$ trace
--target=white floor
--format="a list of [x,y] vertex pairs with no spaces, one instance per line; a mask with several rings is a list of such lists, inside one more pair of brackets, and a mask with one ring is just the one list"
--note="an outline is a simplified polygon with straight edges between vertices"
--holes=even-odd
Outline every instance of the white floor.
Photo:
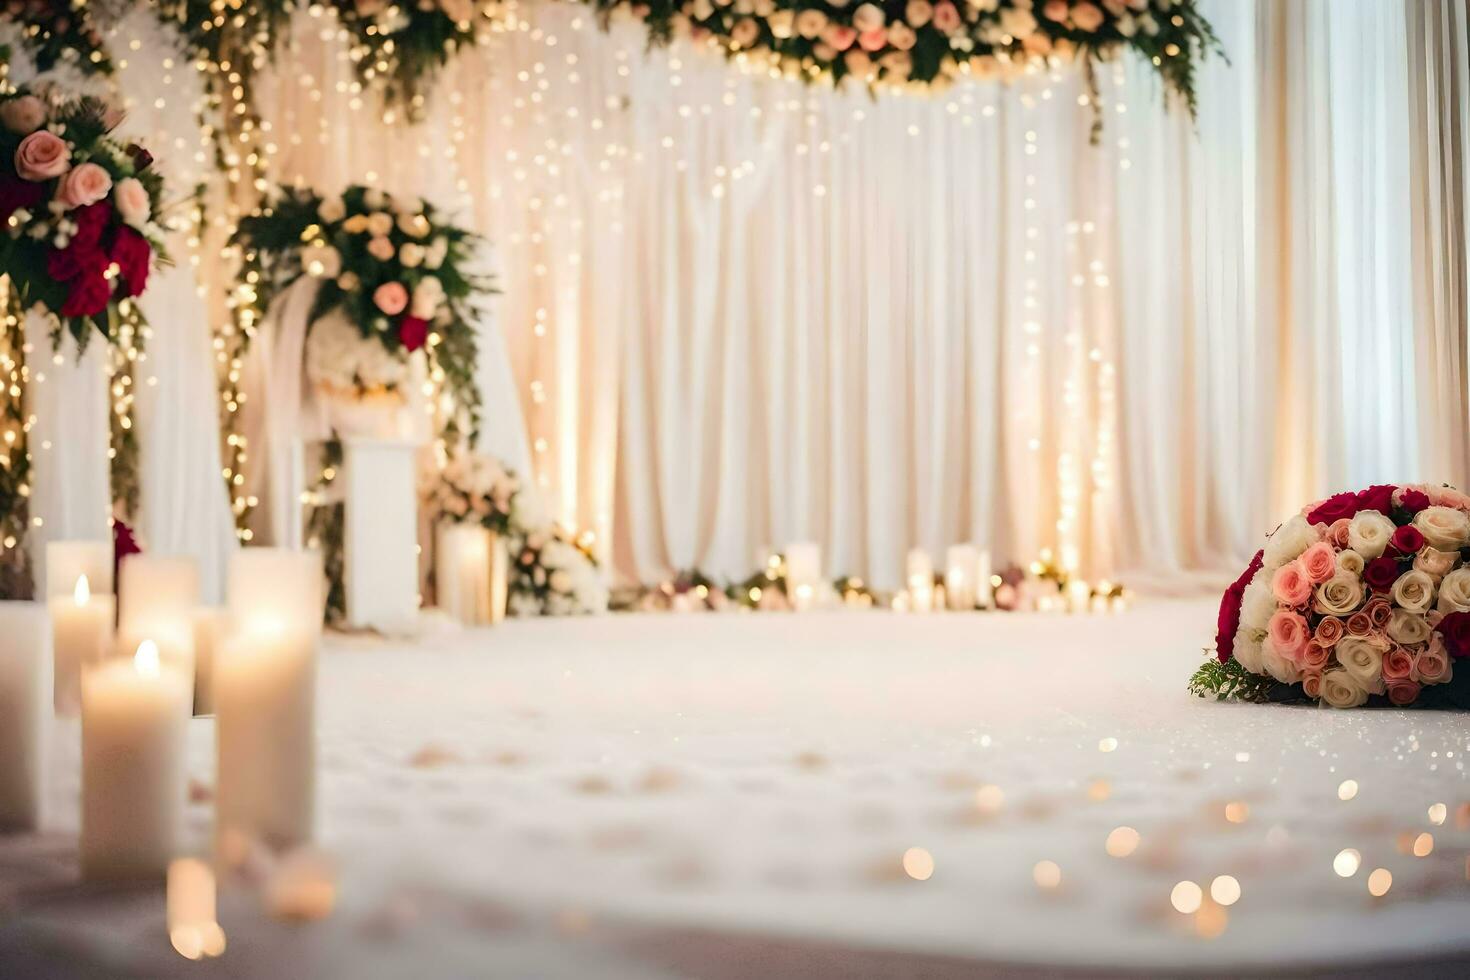
[[[1470,953],[1470,723],[1463,714],[1216,705],[1191,699],[1183,687],[1214,627],[1212,603],[1157,602],[1120,616],[812,614],[618,616],[511,623],[491,631],[442,635],[413,648],[354,637],[331,640],[321,668],[321,782],[324,843],[341,865],[341,907],[331,922],[279,932],[240,894],[223,899],[231,949],[213,969],[249,977],[307,957],[316,976],[400,975],[407,964],[432,968],[423,975],[651,976],[702,972],[604,940],[649,929],[1002,963],[1134,968],[1364,965],[1367,961]],[[142,976],[198,968],[167,951],[159,894],[102,895],[70,884],[77,785],[74,724],[56,730],[60,761],[50,831],[40,838],[0,840],[0,965],[26,948]],[[1176,883],[1236,878],[1242,896],[1220,916],[1202,921],[1170,907]],[[211,721],[196,720],[192,750],[200,783],[211,784]],[[918,847],[933,856],[933,877],[915,881],[902,870],[905,850]],[[1122,825],[1142,838],[1131,857],[1108,857],[1103,842]],[[1334,872],[1334,856],[1347,847],[1361,852],[1361,869],[1345,879]],[[1060,867],[1061,886],[1044,890],[1032,877],[1043,860]],[[1394,876],[1387,896],[1369,896],[1368,873],[1381,866]],[[191,809],[196,839],[208,839],[208,806]],[[1411,854],[1419,834],[1432,834],[1432,854]],[[1351,778],[1358,792],[1344,802],[1338,789]],[[1444,824],[1431,822],[1432,805],[1445,804]]]

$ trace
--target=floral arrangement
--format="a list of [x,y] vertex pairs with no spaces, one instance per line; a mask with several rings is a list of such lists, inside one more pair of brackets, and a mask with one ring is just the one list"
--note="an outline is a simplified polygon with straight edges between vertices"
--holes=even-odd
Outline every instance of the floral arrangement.
[[586,536],[574,537],[562,527],[554,526],[528,532],[513,553],[509,605],[510,614],[518,616],[586,614],[607,611],[609,594]]
[[1094,61],[1111,59],[1128,48],[1155,64],[1166,87],[1194,112],[1196,105],[1195,74],[1198,61],[1221,46],[1195,0],[874,0],[858,3],[835,0],[588,0],[606,15],[624,11],[645,22],[656,43],[681,35],[723,51],[729,58],[791,76],[836,82],[851,78],[866,84],[941,85],[959,76],[1008,77],[1040,59],[1081,61],[1091,80]]
[[48,72],[60,66],[70,66],[83,75],[112,75],[114,68],[104,48],[102,33],[94,21],[88,4],[74,0],[5,0],[0,6],[0,13],[20,26],[21,41],[30,53],[38,73]]
[[415,2],[380,0],[337,0],[331,5],[354,40],[350,54],[363,85],[380,87],[389,106],[404,106],[412,119],[420,116],[427,90],[438,73],[462,47],[483,41],[497,18],[500,4],[483,0],[419,0]]
[[[442,380],[472,432],[478,424],[479,395],[474,380],[476,341],[473,322],[475,300],[491,291],[489,282],[466,270],[475,235],[446,221],[435,207],[415,198],[395,198],[375,188],[352,186],[340,195],[324,197],[310,190],[283,188],[258,212],[241,220],[235,237],[250,271],[256,273],[258,306],[266,309],[279,292],[307,275],[321,282],[310,316],[306,369],[314,382],[333,391],[368,395],[395,390],[406,375],[404,367],[413,352],[425,350],[431,377]],[[461,429],[456,413],[445,426],[450,432]]]
[[425,482],[425,505],[429,514],[457,523],[477,523],[498,534],[505,535],[521,530],[528,521],[521,500],[520,479],[492,456],[462,450],[450,455],[441,470],[438,466]]
[[1238,580],[1227,589],[1219,610],[1215,656],[1197,671],[1189,687],[1199,696],[1252,701],[1310,700],[1339,709],[1375,704],[1470,707],[1470,663],[1454,668],[1470,651],[1470,496],[1450,487],[1376,485],[1361,491],[1340,493],[1306,508],[1275,530]]
[[138,144],[125,145],[108,135],[121,118],[98,99],[67,99],[46,90],[21,89],[0,101],[0,226],[0,267],[11,277],[20,309],[38,306],[57,317],[83,346],[93,328],[112,338],[119,322],[119,303],[144,292],[152,267],[165,260],[162,229],[155,219],[161,210],[162,180],[151,166],[153,157]]

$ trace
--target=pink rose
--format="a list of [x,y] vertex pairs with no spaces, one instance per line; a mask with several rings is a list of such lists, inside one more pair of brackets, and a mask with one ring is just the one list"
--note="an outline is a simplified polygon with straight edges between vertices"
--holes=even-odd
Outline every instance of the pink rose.
[[373,298],[375,304],[381,312],[389,316],[395,316],[403,312],[409,301],[409,295],[407,289],[400,282],[388,282],[381,285],[374,291]]
[[858,37],[858,44],[864,51],[871,52],[879,51],[887,45],[888,36],[886,30],[882,28],[876,28],[872,30],[862,32]]
[[932,18],[933,27],[945,34],[952,34],[962,26],[963,21],[956,7],[945,0],[935,5]]
[[[873,68],[872,61],[866,53],[860,50],[853,49],[848,51],[844,55],[844,63],[848,72],[861,78],[867,78],[871,73]],[[775,590],[766,590],[773,593]]]
[[1348,635],[1360,638],[1366,638],[1372,635],[1374,631],[1372,620],[1365,609],[1354,614],[1347,620],[1346,629]]
[[1307,697],[1315,699],[1320,697],[1321,690],[1322,674],[1318,671],[1307,671],[1303,673],[1302,681],[1303,689]]
[[1308,641],[1309,632],[1305,618],[1297,613],[1286,610],[1280,610],[1271,617],[1268,626],[1268,635],[1274,647],[1284,656],[1295,661],[1302,653]]
[[367,250],[371,256],[381,262],[389,261],[395,256],[396,251],[392,243],[388,238],[381,236],[375,236],[368,241]]
[[1419,652],[1415,657],[1411,679],[1423,685],[1430,685],[1448,682],[1452,677],[1452,669],[1449,657],[1442,644],[1435,637],[1426,649]]
[[1043,8],[1043,14],[1046,18],[1059,23],[1063,23],[1068,19],[1069,7],[1067,0],[1048,0]]
[[1351,523],[1351,518],[1340,518],[1332,522],[1328,533],[1333,544],[1340,548],[1346,548],[1348,544],[1348,536]]
[[1363,611],[1368,617],[1373,627],[1378,630],[1384,629],[1392,617],[1392,606],[1389,601],[1381,597],[1375,597],[1364,607]]
[[1300,563],[1294,561],[1279,568],[1273,576],[1271,585],[1274,596],[1284,605],[1292,607],[1300,607],[1306,605],[1312,594],[1313,580],[1309,578]]
[[1311,546],[1299,557],[1298,561],[1307,577],[1314,584],[1318,584],[1331,578],[1336,572],[1335,552],[1332,546],[1323,540]]
[[93,163],[82,163],[69,171],[62,177],[56,192],[56,198],[70,209],[90,205],[104,199],[112,187],[112,178],[102,167]]
[[1315,671],[1319,673],[1325,668],[1330,656],[1330,651],[1313,640],[1306,644],[1299,658],[1299,663],[1303,670]]
[[1396,706],[1407,706],[1411,704],[1418,698],[1421,688],[1419,684],[1409,680],[1393,681],[1387,685],[1387,692],[1390,702]]
[[146,188],[137,178],[125,178],[117,183],[114,193],[114,204],[119,215],[125,223],[137,229],[143,228],[147,223],[151,215],[151,205]]
[[1094,32],[1102,25],[1104,18],[1103,11],[1095,5],[1085,1],[1072,8],[1072,18],[1077,29],[1089,32]]
[[1382,673],[1383,679],[1390,684],[1396,681],[1407,681],[1411,679],[1413,673],[1414,663],[1413,655],[1407,650],[1401,647],[1396,647],[1388,652],[1383,658]]
[[830,23],[823,33],[823,41],[837,51],[846,52],[857,40],[857,33],[851,26]]
[[24,95],[0,104],[0,122],[7,130],[20,135],[32,134],[46,122],[46,108],[42,100],[33,95]]
[[1326,616],[1318,623],[1314,635],[1315,642],[1325,648],[1331,648],[1341,639],[1344,633],[1344,625],[1342,620],[1336,617]]
[[60,176],[68,170],[71,158],[71,150],[66,142],[49,131],[41,130],[32,133],[24,138],[17,148],[14,162],[18,176],[28,181],[45,181]]

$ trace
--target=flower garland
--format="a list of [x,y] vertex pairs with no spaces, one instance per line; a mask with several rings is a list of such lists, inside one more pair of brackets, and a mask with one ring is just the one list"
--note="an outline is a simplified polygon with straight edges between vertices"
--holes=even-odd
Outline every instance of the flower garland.
[[1197,106],[1195,75],[1198,62],[1209,53],[1223,50],[1195,0],[905,0],[853,3],[848,0],[588,0],[604,14],[625,13],[644,22],[654,43],[684,36],[722,52],[733,61],[778,75],[838,83],[850,78],[872,86],[942,86],[963,75],[1007,78],[1042,60],[1080,61],[1086,72],[1095,112],[1099,112],[1093,75],[1094,62],[1114,59],[1125,48],[1138,52],[1156,67],[1168,91],[1183,101],[1192,116]]
[[0,14],[16,23],[20,29],[20,40],[30,55],[39,74],[49,72],[60,66],[71,67],[80,74],[110,76],[115,70],[104,46],[102,33],[95,21],[88,4],[83,0],[5,0],[0,6]]
[[1189,687],[1196,695],[1224,700],[1308,700],[1339,709],[1373,704],[1470,706],[1470,652],[1470,497],[1450,487],[1376,485],[1359,492],[1343,492],[1304,509],[1274,531],[1242,575],[1226,591],[1220,607],[1214,658],[1195,673]]
[[[477,345],[473,320],[475,299],[492,292],[489,282],[466,269],[476,236],[446,221],[435,207],[417,199],[391,197],[380,190],[354,185],[340,195],[324,197],[311,190],[283,188],[263,210],[241,220],[234,241],[243,253],[256,307],[265,311],[279,292],[306,275],[320,280],[320,289],[309,317],[308,369],[319,384],[366,393],[394,389],[403,378],[397,369],[416,351],[425,350],[432,382],[442,384],[454,403],[443,419],[444,436],[473,435],[478,428],[480,397],[474,378]],[[340,313],[342,317],[328,322],[328,314]]]
[[142,294],[154,264],[165,260],[162,229],[153,219],[160,211],[162,184],[148,152],[136,144],[123,145],[107,135],[121,118],[96,99],[45,98],[23,87],[0,101],[0,226],[0,265],[11,278],[21,308],[38,306],[59,319],[84,349],[93,328],[111,338],[118,328],[118,302]]

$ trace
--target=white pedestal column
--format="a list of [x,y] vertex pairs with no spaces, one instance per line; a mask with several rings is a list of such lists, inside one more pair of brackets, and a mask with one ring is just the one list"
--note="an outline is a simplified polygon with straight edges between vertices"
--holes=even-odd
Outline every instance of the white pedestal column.
[[69,333],[63,332],[59,346],[52,347],[52,321],[31,311],[25,317],[24,334],[32,349],[27,357],[30,375],[25,397],[26,409],[36,420],[27,438],[31,456],[29,544],[36,595],[47,595],[46,543],[63,539],[111,540],[110,433],[110,381],[107,340],[95,332],[84,355],[78,358],[77,345]]
[[418,628],[418,588],[416,455],[420,444],[414,440],[344,439],[345,497],[344,572],[348,626],[388,633],[408,633]]

